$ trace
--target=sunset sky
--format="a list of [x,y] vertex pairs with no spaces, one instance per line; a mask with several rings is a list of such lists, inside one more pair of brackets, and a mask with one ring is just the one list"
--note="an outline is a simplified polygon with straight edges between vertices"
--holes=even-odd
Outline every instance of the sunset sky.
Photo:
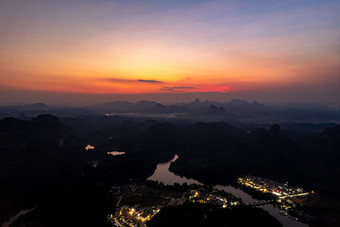
[[76,101],[86,97],[94,101],[103,101],[123,99],[154,99],[159,102],[162,97],[167,97],[167,101],[182,101],[189,97],[225,99],[237,97],[268,102],[283,102],[340,103],[340,1],[285,0],[280,1],[264,0],[260,1],[182,0],[116,0],[0,0],[0,103],[41,102],[66,102],[70,100]]

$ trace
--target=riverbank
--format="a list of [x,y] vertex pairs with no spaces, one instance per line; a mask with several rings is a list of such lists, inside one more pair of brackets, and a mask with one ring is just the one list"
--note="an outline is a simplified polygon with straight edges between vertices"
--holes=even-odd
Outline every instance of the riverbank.
[[[162,182],[162,179],[167,179],[166,176],[168,175],[172,175],[171,181],[166,181],[166,183],[172,185],[179,182],[183,183],[184,179],[188,179],[184,177],[178,176],[171,172],[171,164],[181,159],[176,158],[175,161],[173,158],[170,162],[157,165],[157,168],[152,176],[147,179],[159,180],[157,181]],[[276,207],[272,206],[268,206],[264,207],[259,206],[259,208],[264,209],[271,214],[271,215],[279,220],[283,226],[305,227],[309,226],[291,219],[287,216],[280,214],[280,210]],[[221,189],[228,193],[230,193],[237,197],[242,199],[242,201],[248,203],[257,202],[260,200],[255,199],[249,194],[245,192],[241,189],[235,187],[231,185],[227,186],[223,185],[216,185],[216,188]],[[235,179],[232,184],[237,184]],[[200,180],[196,181],[204,185]],[[186,184],[190,184],[190,181],[187,181]],[[208,181],[210,182],[210,186],[212,185],[212,181]],[[170,168],[166,169],[168,166]],[[195,179],[190,179],[191,181]]]

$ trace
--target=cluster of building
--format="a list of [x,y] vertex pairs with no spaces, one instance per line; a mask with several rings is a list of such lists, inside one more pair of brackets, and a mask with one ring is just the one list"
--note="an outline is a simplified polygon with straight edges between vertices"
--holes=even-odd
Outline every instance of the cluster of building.
[[220,194],[216,192],[212,192],[202,189],[198,190],[190,190],[189,193],[188,200],[191,202],[196,203],[206,203],[218,206],[225,208],[238,205],[240,204],[240,201],[239,201],[231,196],[223,195]]
[[238,183],[247,187],[249,187],[262,192],[266,193],[270,193],[274,195],[280,200],[288,198],[294,198],[299,197],[299,198],[308,196],[315,192],[308,192],[304,191],[304,189],[300,187],[289,187],[288,182],[284,183],[280,183],[266,178],[258,177],[247,176],[242,178],[238,178]]
[[[112,224],[114,226],[129,227],[146,227],[145,223],[150,220],[159,212],[162,207],[169,206],[178,206],[183,205],[184,202],[201,203],[205,203],[214,205],[225,208],[226,208],[238,205],[242,202],[232,195],[215,189],[208,189],[198,186],[193,186],[187,191],[173,189],[165,187],[153,187],[141,185],[136,189],[132,189],[130,185],[123,185],[122,187],[116,186],[111,186],[110,191],[111,195],[120,196],[116,205],[117,208],[114,214],[108,214],[108,219]],[[128,205],[133,201],[134,201],[135,205]],[[127,203],[123,201],[130,201]]]
[[149,221],[156,214],[161,210],[157,207],[147,207],[135,206],[133,207],[125,206],[126,205],[122,206],[116,210],[115,214],[110,214],[108,215],[108,219],[114,226],[129,227],[127,226],[134,227],[146,227],[145,222]]
[[258,177],[247,176],[242,178],[238,178],[238,183],[247,187],[249,187],[261,192],[265,193],[269,193],[273,195],[277,199],[272,200],[277,207],[281,209],[281,214],[285,215],[295,220],[301,219],[309,221],[310,216],[299,208],[299,207],[304,205],[308,197],[317,194],[313,191],[307,193],[303,188],[299,187],[293,187],[289,186],[288,182],[284,183],[280,183],[266,178]]

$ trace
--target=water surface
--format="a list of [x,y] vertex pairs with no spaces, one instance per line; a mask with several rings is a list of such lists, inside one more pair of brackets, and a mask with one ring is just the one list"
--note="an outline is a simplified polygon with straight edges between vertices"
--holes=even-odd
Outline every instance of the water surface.
[[166,185],[174,185],[175,183],[184,184],[182,183],[187,183],[188,185],[193,184],[197,184],[202,185],[200,182],[193,179],[189,179],[185,177],[180,177],[169,171],[169,166],[170,166],[172,162],[174,162],[178,159],[178,155],[176,154],[173,159],[166,163],[162,163],[158,164],[154,173],[154,174],[147,179],[148,180],[158,181],[161,182]]
[[[176,154],[173,159],[168,162],[158,164],[156,169],[153,175],[146,180],[160,181],[164,184],[169,185],[173,185],[177,183],[181,184],[186,183],[189,185],[194,184],[204,185],[196,180],[178,176],[168,170],[171,164],[171,163],[176,161],[180,157]],[[271,215],[281,222],[284,227],[308,227],[308,225],[297,221],[292,219],[287,216],[280,214],[280,209],[271,205],[263,205],[257,207],[267,211]],[[242,190],[231,186],[216,185],[215,187],[220,190],[224,190],[226,192],[233,194],[236,198],[241,198],[244,203],[250,203],[260,201],[255,199],[250,195]]]
[[94,146],[90,145],[88,145],[84,148],[88,151],[89,150],[93,150],[94,148]]
[[113,151],[111,152],[107,152],[107,154],[115,156],[122,155],[126,154],[124,153],[126,152]]
[[9,227],[15,220],[24,215],[28,213],[34,209],[29,209],[27,210],[23,210],[19,211],[16,215],[12,216],[11,218],[1,225],[1,227]]

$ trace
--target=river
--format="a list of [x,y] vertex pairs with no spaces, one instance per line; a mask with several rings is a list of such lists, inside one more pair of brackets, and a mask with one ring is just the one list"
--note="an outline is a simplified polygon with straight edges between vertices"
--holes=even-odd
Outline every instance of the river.
[[[176,183],[182,184],[184,183],[191,184],[195,184],[204,185],[198,181],[194,179],[189,179],[185,177],[180,177],[169,171],[169,168],[172,162],[174,162],[180,157],[176,154],[173,159],[168,162],[164,163],[159,163],[153,175],[148,178],[148,180],[158,181],[164,184],[169,185],[173,185]],[[280,210],[278,208],[271,205],[264,205],[258,207],[265,210],[269,213],[274,217],[279,220],[284,227],[309,227],[306,224],[293,220],[287,216],[280,214]],[[244,203],[256,202],[257,200],[242,190],[231,186],[216,185],[215,187],[220,190],[223,190],[234,195],[236,198],[241,198]]]
[[176,154],[173,159],[166,163],[162,163],[158,164],[156,169],[153,175],[146,180],[151,180],[155,181],[157,180],[162,183],[168,185],[174,185],[175,183],[184,184],[182,183],[192,184],[196,184],[201,185],[203,184],[198,181],[193,179],[189,179],[185,177],[180,177],[169,171],[169,167],[171,163],[176,161],[178,159],[178,155]]
[[9,227],[15,220],[24,215],[28,213],[34,209],[33,207],[32,209],[24,210],[19,211],[16,215],[12,216],[11,218],[1,225],[1,227]]

